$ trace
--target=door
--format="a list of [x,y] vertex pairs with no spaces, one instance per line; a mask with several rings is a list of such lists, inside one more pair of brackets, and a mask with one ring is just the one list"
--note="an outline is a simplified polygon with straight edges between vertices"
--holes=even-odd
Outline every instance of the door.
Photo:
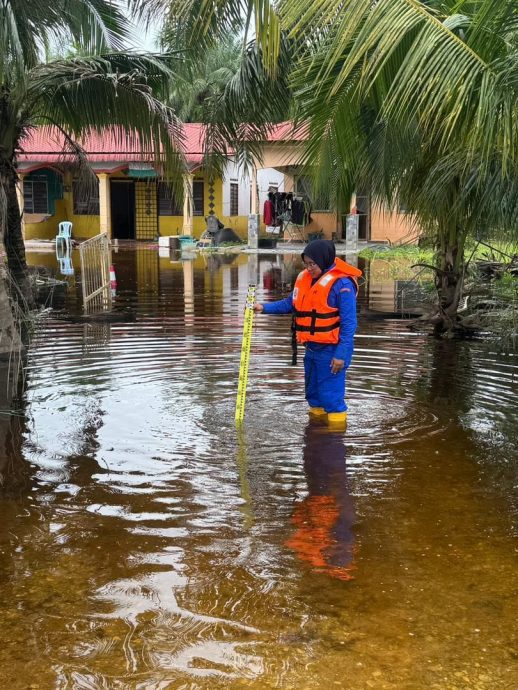
[[133,180],[121,180],[113,179],[110,184],[111,200],[112,237],[118,239],[135,239],[135,185]]

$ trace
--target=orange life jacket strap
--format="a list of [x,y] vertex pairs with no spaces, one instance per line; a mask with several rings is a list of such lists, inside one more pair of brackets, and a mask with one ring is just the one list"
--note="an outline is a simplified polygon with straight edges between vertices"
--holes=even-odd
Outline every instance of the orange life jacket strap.
[[[339,311],[335,310],[325,313],[320,313],[315,310],[309,311],[303,311],[295,310],[295,332],[308,332],[312,335],[316,333],[320,333],[331,332],[340,326]],[[333,319],[332,323],[320,326],[316,326],[317,319],[324,320]],[[311,320],[309,325],[299,323],[299,319],[309,319]]]
[[331,324],[324,326],[315,326],[314,320],[310,326],[302,326],[298,324],[296,326],[296,332],[308,332],[311,334],[329,332],[335,330],[339,325],[341,321],[337,320]]
[[298,318],[313,318],[313,319],[317,318],[322,319],[335,318],[339,315],[339,311],[335,310],[331,312],[325,313],[320,313],[315,310],[309,311],[301,311],[295,310],[295,317]]

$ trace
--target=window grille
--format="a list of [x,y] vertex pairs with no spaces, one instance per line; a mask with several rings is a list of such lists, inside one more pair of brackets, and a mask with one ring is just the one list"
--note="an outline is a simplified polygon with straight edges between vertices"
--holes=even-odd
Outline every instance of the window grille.
[[193,216],[204,216],[204,180],[193,180]]
[[237,182],[230,182],[230,209],[229,216],[239,216],[239,186]]
[[332,210],[328,190],[322,190],[318,195],[314,195],[312,179],[308,176],[298,176],[295,180],[295,191],[297,195],[306,196],[311,202],[314,211],[328,212]]
[[30,214],[49,214],[47,178],[42,176],[38,179],[36,175],[35,177],[29,180],[24,180],[23,184],[24,202],[24,212]]
[[160,216],[183,216],[183,204],[174,191],[167,183],[162,181],[158,183],[158,212]]
[[135,209],[136,231],[135,235],[137,240],[152,240],[156,239],[158,232],[157,197],[155,180],[137,180],[135,183]]
[[99,184],[86,184],[82,183],[78,180],[73,180],[73,213],[76,215],[100,215],[99,192]]

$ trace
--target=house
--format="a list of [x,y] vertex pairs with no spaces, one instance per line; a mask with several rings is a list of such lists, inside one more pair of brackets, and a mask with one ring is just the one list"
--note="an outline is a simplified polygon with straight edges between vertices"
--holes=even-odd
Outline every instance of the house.
[[[272,128],[267,141],[263,143],[261,161],[257,161],[252,173],[252,185],[256,185],[259,194],[252,196],[252,204],[251,213],[262,213],[267,190],[278,185],[278,191],[292,192],[301,196],[312,197],[311,184],[305,168],[301,163],[301,152],[306,136],[304,128],[294,129],[292,123],[284,122]],[[418,231],[404,211],[394,212],[371,205],[368,193],[359,191],[350,202],[350,211],[359,215],[359,240],[367,242],[392,242],[413,241],[417,239]],[[305,239],[310,233],[321,232],[327,239],[340,239],[345,237],[345,217],[341,217],[332,207],[328,199],[312,200],[311,223],[303,228]],[[274,175],[282,177],[281,181]]]
[[178,194],[178,190],[161,179],[158,168],[152,156],[143,152],[135,138],[128,141],[123,135],[117,136],[112,132],[102,134],[90,133],[80,143],[98,180],[98,185],[81,183],[75,175],[75,156],[67,149],[63,135],[57,130],[49,128],[35,129],[23,142],[22,150],[17,154],[20,206],[24,209],[23,226],[25,240],[50,239],[56,237],[58,223],[64,220],[72,221],[74,238],[86,239],[104,231],[113,239],[156,240],[158,236],[185,234],[200,236],[206,228],[206,217],[213,214],[242,237],[246,239],[250,202],[250,180],[229,157],[222,175],[212,179],[203,169],[203,125],[186,123],[183,127],[184,138],[182,143],[186,169],[183,175],[183,187],[188,193]]
[[[105,231],[110,238],[155,241],[158,236],[185,234],[199,237],[206,228],[206,216],[215,215],[242,238],[246,240],[249,214],[258,214],[262,220],[264,204],[269,192],[291,192],[305,198],[311,198],[311,183],[300,160],[305,134],[294,130],[290,122],[273,126],[267,141],[263,143],[261,160],[255,161],[249,177],[229,156],[219,177],[210,177],[203,168],[204,128],[202,124],[183,124],[183,152],[185,165],[182,184],[174,188],[160,178],[159,170],[152,156],[143,152],[135,136],[129,140],[121,133],[88,134],[81,143],[99,183],[86,186],[74,175],[74,156],[67,149],[63,135],[54,128],[37,128],[25,139],[17,157],[20,204],[24,209],[23,226],[25,239],[52,239],[57,235],[58,222],[72,220],[74,238],[85,239]],[[371,206],[368,194],[359,193],[351,200],[351,208],[359,217],[359,239],[364,241],[393,242],[415,239],[416,231],[404,213],[385,212]],[[344,237],[344,217],[340,217],[326,200],[311,200],[311,222],[303,227],[287,226],[283,238],[305,240],[312,233],[322,233],[323,237],[339,239]]]

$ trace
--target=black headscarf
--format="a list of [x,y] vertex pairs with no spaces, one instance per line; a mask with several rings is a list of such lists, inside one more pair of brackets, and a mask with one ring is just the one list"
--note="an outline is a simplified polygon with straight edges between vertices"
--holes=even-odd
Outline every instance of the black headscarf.
[[305,256],[315,262],[324,273],[335,263],[336,253],[334,242],[327,240],[312,240],[306,247],[301,255],[303,259]]

